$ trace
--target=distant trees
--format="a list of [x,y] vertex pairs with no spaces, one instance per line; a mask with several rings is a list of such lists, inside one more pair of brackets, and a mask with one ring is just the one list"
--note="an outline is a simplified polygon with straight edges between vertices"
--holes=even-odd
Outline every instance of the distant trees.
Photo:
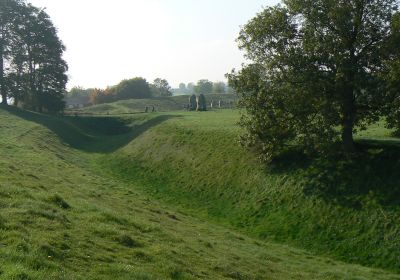
[[194,92],[195,84],[191,82],[187,84],[187,93],[193,94]]
[[230,83],[242,97],[241,105],[248,111],[243,117],[241,122],[248,132],[243,139],[247,144],[257,147],[265,159],[271,159],[283,151],[286,147],[295,143],[306,151],[322,151],[331,144],[340,139],[344,152],[348,155],[356,151],[353,137],[354,131],[365,129],[367,125],[378,120],[381,116],[398,117],[400,95],[398,86],[399,74],[399,47],[400,28],[398,8],[395,0],[373,0],[369,1],[353,0],[344,1],[330,0],[305,1],[301,0],[284,0],[283,5],[267,8],[244,26],[238,39],[241,49],[245,50],[247,58],[253,62],[239,71],[229,75]]
[[65,94],[67,97],[76,98],[83,98],[90,97],[90,95],[97,89],[92,88],[88,88],[86,89],[82,87],[78,86],[74,86],[76,87],[71,88],[71,90]]
[[212,93],[215,94],[222,94],[226,93],[226,84],[223,82],[216,82],[214,83],[213,84],[212,89]]
[[151,85],[144,78],[140,77],[130,79],[122,80],[119,84],[109,87],[105,89],[96,89],[91,95],[90,99],[90,103],[95,104],[109,103],[121,100],[134,99],[142,99],[151,98],[152,94]]
[[167,80],[159,78],[158,78],[154,80],[153,84],[150,85],[152,94],[154,96],[159,96],[163,97],[172,96],[171,88]]
[[231,94],[235,94],[235,92],[233,88],[227,86],[227,84],[221,81],[214,82],[204,79],[198,81],[196,85],[194,83],[190,83],[186,85],[185,83],[180,83],[178,89],[174,89],[173,91],[174,93],[185,94],[224,94],[226,93]]
[[213,85],[213,83],[208,80],[204,79],[197,81],[196,87],[195,85],[194,88],[194,92],[197,94],[208,94],[212,93]]
[[116,97],[116,99],[120,100],[129,99],[137,99],[150,98],[151,96],[151,92],[149,83],[145,79],[140,77],[135,78],[121,81],[119,84],[114,87],[110,89]]
[[0,94],[2,98],[2,103],[7,104],[8,99],[12,98],[15,104],[31,110],[42,111],[55,112],[63,110],[65,105],[63,100],[67,78],[66,74],[67,68],[67,63],[61,58],[65,48],[58,37],[57,32],[46,12],[20,0],[2,0],[0,3]]
[[180,83],[179,86],[179,91],[182,93],[186,93],[187,92],[187,88],[185,83]]

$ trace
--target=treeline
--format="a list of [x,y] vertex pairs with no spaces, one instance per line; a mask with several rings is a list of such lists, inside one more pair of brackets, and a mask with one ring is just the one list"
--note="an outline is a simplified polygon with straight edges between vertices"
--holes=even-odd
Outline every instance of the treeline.
[[206,79],[201,79],[203,80],[199,80],[196,84],[192,83],[184,84],[186,83],[180,83],[178,89],[174,89],[173,92],[179,94],[223,94],[228,93],[233,94],[234,92],[233,88],[229,87],[228,85],[223,82],[212,82]]
[[44,9],[40,9],[21,0],[0,0],[0,92],[2,99],[2,103],[6,104],[11,101],[15,105],[28,109],[38,111],[54,112],[63,111],[65,104],[63,100],[66,84],[68,79],[66,74],[67,68],[67,63],[61,58],[65,49],[57,34],[57,31],[48,15]]
[[72,106],[80,104],[83,105],[92,105],[115,102],[116,101],[130,99],[144,99],[156,97],[163,97],[172,96],[173,93],[180,94],[198,94],[196,95],[216,93],[215,94],[233,93],[233,89],[229,87],[223,82],[216,82],[214,83],[208,80],[200,80],[195,84],[191,83],[187,84],[181,83],[178,89],[172,89],[167,80],[159,78],[155,79],[152,83],[148,83],[145,78],[139,77],[130,79],[124,80],[119,83],[119,84],[102,89],[98,88],[90,88],[86,89],[81,87],[74,87],[66,94],[66,98]]
[[76,87],[72,88],[66,95],[67,98],[76,100],[78,103],[95,105],[96,104],[109,103],[121,100],[132,99],[144,99],[153,97],[172,96],[171,88],[167,80],[159,78],[155,79],[152,83],[148,83],[142,76],[130,79],[122,80],[119,84],[102,89],[97,88],[87,89]]

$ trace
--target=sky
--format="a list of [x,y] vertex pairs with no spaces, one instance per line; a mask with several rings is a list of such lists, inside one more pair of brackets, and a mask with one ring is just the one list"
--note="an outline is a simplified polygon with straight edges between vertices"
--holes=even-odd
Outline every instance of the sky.
[[141,76],[151,82],[158,77],[167,79],[174,88],[181,83],[195,82],[201,79],[208,79],[212,81],[225,81],[224,75],[244,62],[243,53],[238,50],[236,39],[241,27],[265,7],[277,4],[279,0],[109,0],[27,0],[35,6],[45,8],[58,30],[59,36],[67,48],[64,57],[69,66],[69,79],[68,88],[75,86],[103,88],[117,83],[121,80]]

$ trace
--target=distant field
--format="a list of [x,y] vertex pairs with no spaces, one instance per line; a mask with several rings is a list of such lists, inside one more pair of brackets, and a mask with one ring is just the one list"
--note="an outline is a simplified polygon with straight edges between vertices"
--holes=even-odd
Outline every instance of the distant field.
[[[112,103],[103,104],[92,106],[77,110],[73,110],[76,112],[94,114],[124,114],[144,112],[147,106],[151,112],[153,105],[156,111],[161,112],[184,110],[184,106],[189,103],[189,95],[181,95],[179,96],[154,98],[150,99],[133,99],[120,101]],[[211,110],[210,105],[213,100],[214,108],[218,108],[219,101],[222,101],[222,108],[228,108],[230,102],[233,102],[237,100],[237,96],[230,94],[208,94],[206,97],[208,108]]]
[[[252,154],[242,149],[236,141],[240,130],[235,124],[238,118],[237,111],[225,110],[201,113],[191,112],[178,112],[130,115],[118,117],[53,117],[11,109],[0,109],[0,279],[400,279],[396,265],[399,257],[399,204],[396,196],[390,201],[384,196],[391,186],[395,195],[399,181],[397,175],[388,176],[398,166],[393,159],[393,166],[386,166],[389,160],[379,156],[379,151],[375,150],[376,160],[363,165],[361,169],[353,166],[356,194],[337,193],[332,197],[324,197],[317,193],[306,194],[305,170],[293,165],[267,174]],[[388,268],[394,272],[343,263],[328,257]],[[276,241],[310,249],[306,251],[274,243]],[[347,204],[347,198],[360,202],[360,206]],[[358,184],[365,183],[365,192],[358,191]],[[387,132],[379,129],[380,137],[387,137]],[[371,188],[380,181],[380,188]],[[350,178],[344,178],[344,182],[349,183]],[[390,178],[394,185],[387,185]]]

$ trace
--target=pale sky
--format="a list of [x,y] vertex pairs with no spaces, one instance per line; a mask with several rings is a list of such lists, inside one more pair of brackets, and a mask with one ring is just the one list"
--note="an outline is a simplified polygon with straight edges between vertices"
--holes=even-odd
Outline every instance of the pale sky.
[[67,48],[65,58],[68,63],[70,81],[67,88],[75,86],[92,87],[104,87],[117,84],[120,80],[140,76],[152,81],[158,77],[167,79],[174,88],[181,82],[195,82],[202,78],[217,81],[225,80],[224,75],[233,68],[238,68],[244,62],[243,54],[238,50],[236,40],[241,27],[265,7],[276,4],[279,0],[83,0],[27,0],[37,7],[45,7],[54,24],[58,28],[59,36]]

